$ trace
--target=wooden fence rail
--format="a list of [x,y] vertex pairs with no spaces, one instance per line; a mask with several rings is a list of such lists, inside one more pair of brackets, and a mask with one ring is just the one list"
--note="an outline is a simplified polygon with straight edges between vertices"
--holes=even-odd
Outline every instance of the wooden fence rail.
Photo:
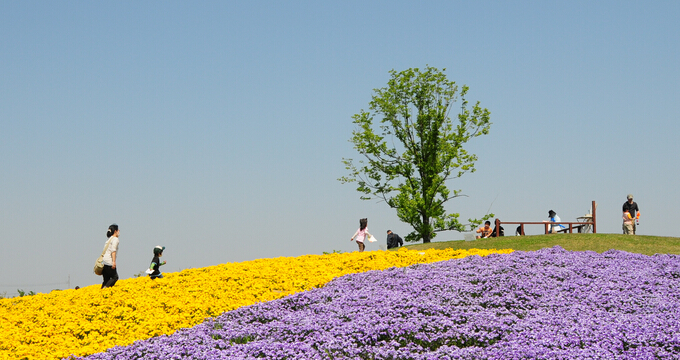
[[521,235],[525,235],[524,228],[525,225],[543,225],[544,227],[545,234],[548,234],[550,225],[556,224],[569,225],[564,229],[562,229],[557,232],[567,232],[572,233],[575,228],[578,232],[582,232],[586,226],[591,225],[593,234],[597,232],[596,223],[596,202],[592,200],[592,217],[590,221],[578,222],[550,222],[520,221],[501,221],[497,218],[495,225],[496,229],[500,229],[501,224],[518,224],[520,227],[520,231]]

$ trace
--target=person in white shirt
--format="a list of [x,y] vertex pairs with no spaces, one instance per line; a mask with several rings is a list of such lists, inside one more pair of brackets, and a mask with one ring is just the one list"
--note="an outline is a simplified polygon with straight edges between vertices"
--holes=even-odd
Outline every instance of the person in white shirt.
[[[556,233],[560,230],[566,228],[567,227],[561,224],[552,224],[550,225],[549,226],[549,233]],[[562,221],[561,220],[553,210],[549,210],[549,214],[550,222],[554,223],[558,223]]]
[[117,253],[119,242],[119,235],[120,231],[117,224],[113,224],[109,226],[107,233],[107,245],[105,245],[106,250],[104,254],[103,261],[104,267],[102,275],[103,277],[102,289],[114,286],[119,278],[117,271]]

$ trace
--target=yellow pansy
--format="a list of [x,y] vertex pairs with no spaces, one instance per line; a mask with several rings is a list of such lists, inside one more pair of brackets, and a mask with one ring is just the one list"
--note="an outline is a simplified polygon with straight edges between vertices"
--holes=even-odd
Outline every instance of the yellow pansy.
[[114,287],[101,290],[98,284],[76,290],[68,290],[17,298],[0,299],[0,359],[59,359],[72,355],[83,356],[103,351],[117,345],[125,346],[135,341],[174,332],[181,328],[193,326],[224,312],[259,302],[274,300],[294,293],[320,287],[336,277],[352,273],[440,261],[475,255],[485,256],[492,253],[511,253],[510,249],[503,250],[455,249],[413,251],[402,248],[398,251],[383,251],[343,253],[262,259],[238,263],[230,263],[196,269],[187,269],[177,273],[165,273],[162,279],[135,278],[118,281]]

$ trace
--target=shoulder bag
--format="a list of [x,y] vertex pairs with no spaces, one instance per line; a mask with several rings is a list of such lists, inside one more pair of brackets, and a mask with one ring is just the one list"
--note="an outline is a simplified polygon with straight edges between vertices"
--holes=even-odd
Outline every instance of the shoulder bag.
[[110,238],[107,242],[103,251],[99,258],[96,260],[94,268],[94,273],[97,275],[102,275],[104,266],[103,261],[103,257],[108,249],[110,242]]

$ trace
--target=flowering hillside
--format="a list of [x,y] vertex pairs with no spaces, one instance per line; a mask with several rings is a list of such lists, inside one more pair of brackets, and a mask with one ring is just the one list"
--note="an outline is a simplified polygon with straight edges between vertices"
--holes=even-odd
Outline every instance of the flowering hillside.
[[[96,353],[117,345],[128,345],[135,341],[172,333],[179,329],[193,326],[224,312],[260,302],[269,301],[302,291],[321,287],[332,279],[343,275],[371,270],[377,270],[465,257],[471,255],[487,255],[497,250],[430,250],[418,252],[402,249],[396,252],[381,251],[322,255],[310,255],[291,258],[260,259],[164,274],[165,278],[152,281],[147,278],[122,279],[112,288],[101,290],[97,284],[77,290],[54,291],[50,293],[18,298],[0,299],[0,359],[59,359],[73,354],[79,356]],[[513,250],[501,250],[502,254]]]
[[104,359],[128,360],[137,359],[416,359],[670,359],[680,357],[680,259],[678,255],[647,256],[611,250],[602,254],[591,252],[572,252],[557,247],[536,251],[479,257],[348,275],[334,280],[324,287],[231,311],[195,327],[90,356],[87,360]]

